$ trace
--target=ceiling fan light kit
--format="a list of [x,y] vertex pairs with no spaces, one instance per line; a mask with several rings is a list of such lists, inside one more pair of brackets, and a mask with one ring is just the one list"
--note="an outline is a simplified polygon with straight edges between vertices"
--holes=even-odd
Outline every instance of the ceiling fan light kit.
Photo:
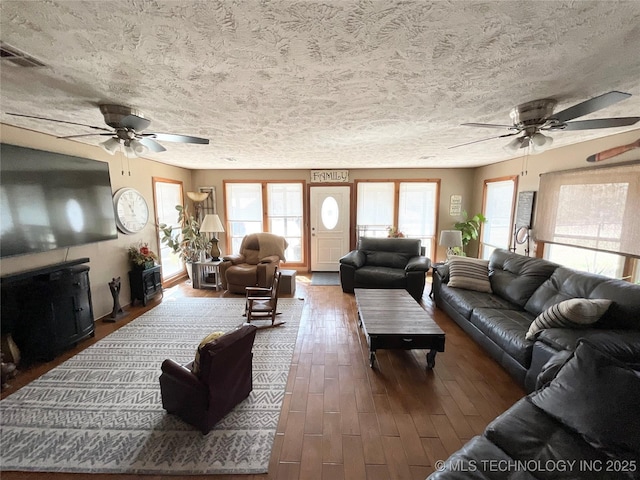
[[512,140],[504,147],[507,152],[514,153],[519,149],[530,147],[534,152],[551,145],[553,141],[552,137],[543,134],[542,131],[575,130],[580,130],[619,127],[633,125],[640,121],[640,117],[630,117],[595,119],[571,122],[570,120],[584,116],[629,98],[632,94],[616,91],[611,91],[577,104],[559,112],[553,113],[558,101],[551,98],[539,99],[518,105],[509,112],[513,125],[508,125],[473,123],[464,123],[463,126],[506,129],[511,133],[460,144],[448,148],[454,148],[497,138],[509,137],[523,133],[523,135]]
[[119,140],[117,138],[111,137],[105,141],[100,143],[100,145],[103,149],[104,150],[111,155],[114,155],[118,149],[120,144]]
[[108,104],[100,104],[99,108],[107,125],[112,128],[107,128],[74,122],[14,113],[7,113],[10,115],[81,126],[101,131],[103,133],[95,133],[72,135],[57,138],[75,138],[100,135],[111,137],[99,144],[107,153],[114,155],[121,144],[124,145],[124,154],[129,158],[134,158],[148,151],[159,153],[167,150],[156,140],[183,143],[209,144],[209,140],[204,138],[173,134],[155,133],[143,133],[142,131],[149,127],[151,123],[140,111],[127,106]]

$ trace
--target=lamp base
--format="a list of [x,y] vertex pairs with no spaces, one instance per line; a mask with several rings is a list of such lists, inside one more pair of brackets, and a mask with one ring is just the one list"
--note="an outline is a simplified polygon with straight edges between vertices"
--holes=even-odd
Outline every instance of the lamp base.
[[210,255],[213,261],[219,261],[220,259],[221,252],[218,246],[218,239],[214,237],[211,241],[211,246]]

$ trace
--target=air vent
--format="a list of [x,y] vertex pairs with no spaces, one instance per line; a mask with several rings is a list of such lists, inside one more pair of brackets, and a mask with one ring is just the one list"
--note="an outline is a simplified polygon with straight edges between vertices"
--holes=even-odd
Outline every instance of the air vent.
[[0,42],[0,56],[3,64],[24,67],[42,67],[46,65],[33,57],[23,52],[18,49],[3,42]]

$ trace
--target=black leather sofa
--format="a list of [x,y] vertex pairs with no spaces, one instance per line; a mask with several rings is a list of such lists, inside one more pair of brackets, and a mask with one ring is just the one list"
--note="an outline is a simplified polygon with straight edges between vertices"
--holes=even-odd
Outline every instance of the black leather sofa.
[[519,479],[566,479],[611,480],[640,478],[640,417],[636,400],[640,397],[640,366],[626,364],[603,352],[597,346],[582,340],[575,351],[561,362],[558,370],[553,362],[539,377],[544,384],[540,389],[519,401],[489,424],[481,436],[476,436],[446,460],[435,463],[436,470],[428,480]]
[[[435,304],[444,311],[497,361],[529,392],[534,390],[537,378],[544,365],[558,352],[575,350],[579,340],[584,338],[625,360],[634,361],[640,344],[640,286],[624,281],[577,271],[540,259],[527,257],[505,250],[497,249],[491,255],[488,266],[492,294],[448,286],[449,274],[447,265],[437,267],[433,277],[433,291]],[[532,341],[525,338],[530,325],[537,316],[551,306],[569,298],[608,299],[614,301],[604,315],[595,323],[587,328],[551,328],[540,331]]]
[[425,278],[431,264],[430,259],[421,255],[421,243],[420,239],[394,238],[377,238],[361,237],[357,249],[340,258],[340,279],[343,292],[348,293],[353,293],[355,288],[390,288],[405,289],[417,300],[421,299],[425,285]]

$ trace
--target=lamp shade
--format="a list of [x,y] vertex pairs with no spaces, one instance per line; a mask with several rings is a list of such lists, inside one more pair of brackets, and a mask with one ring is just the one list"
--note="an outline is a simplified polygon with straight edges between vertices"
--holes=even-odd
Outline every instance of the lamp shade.
[[210,233],[223,232],[225,231],[222,224],[221,220],[217,214],[207,214],[204,219],[200,227],[200,231]]
[[448,248],[457,247],[463,247],[462,238],[462,232],[459,230],[442,230],[440,235],[439,244],[440,246],[444,246]]
[[[192,201],[197,202],[202,202],[209,196],[209,192],[187,192],[187,195]],[[222,231],[224,230],[219,230]]]

